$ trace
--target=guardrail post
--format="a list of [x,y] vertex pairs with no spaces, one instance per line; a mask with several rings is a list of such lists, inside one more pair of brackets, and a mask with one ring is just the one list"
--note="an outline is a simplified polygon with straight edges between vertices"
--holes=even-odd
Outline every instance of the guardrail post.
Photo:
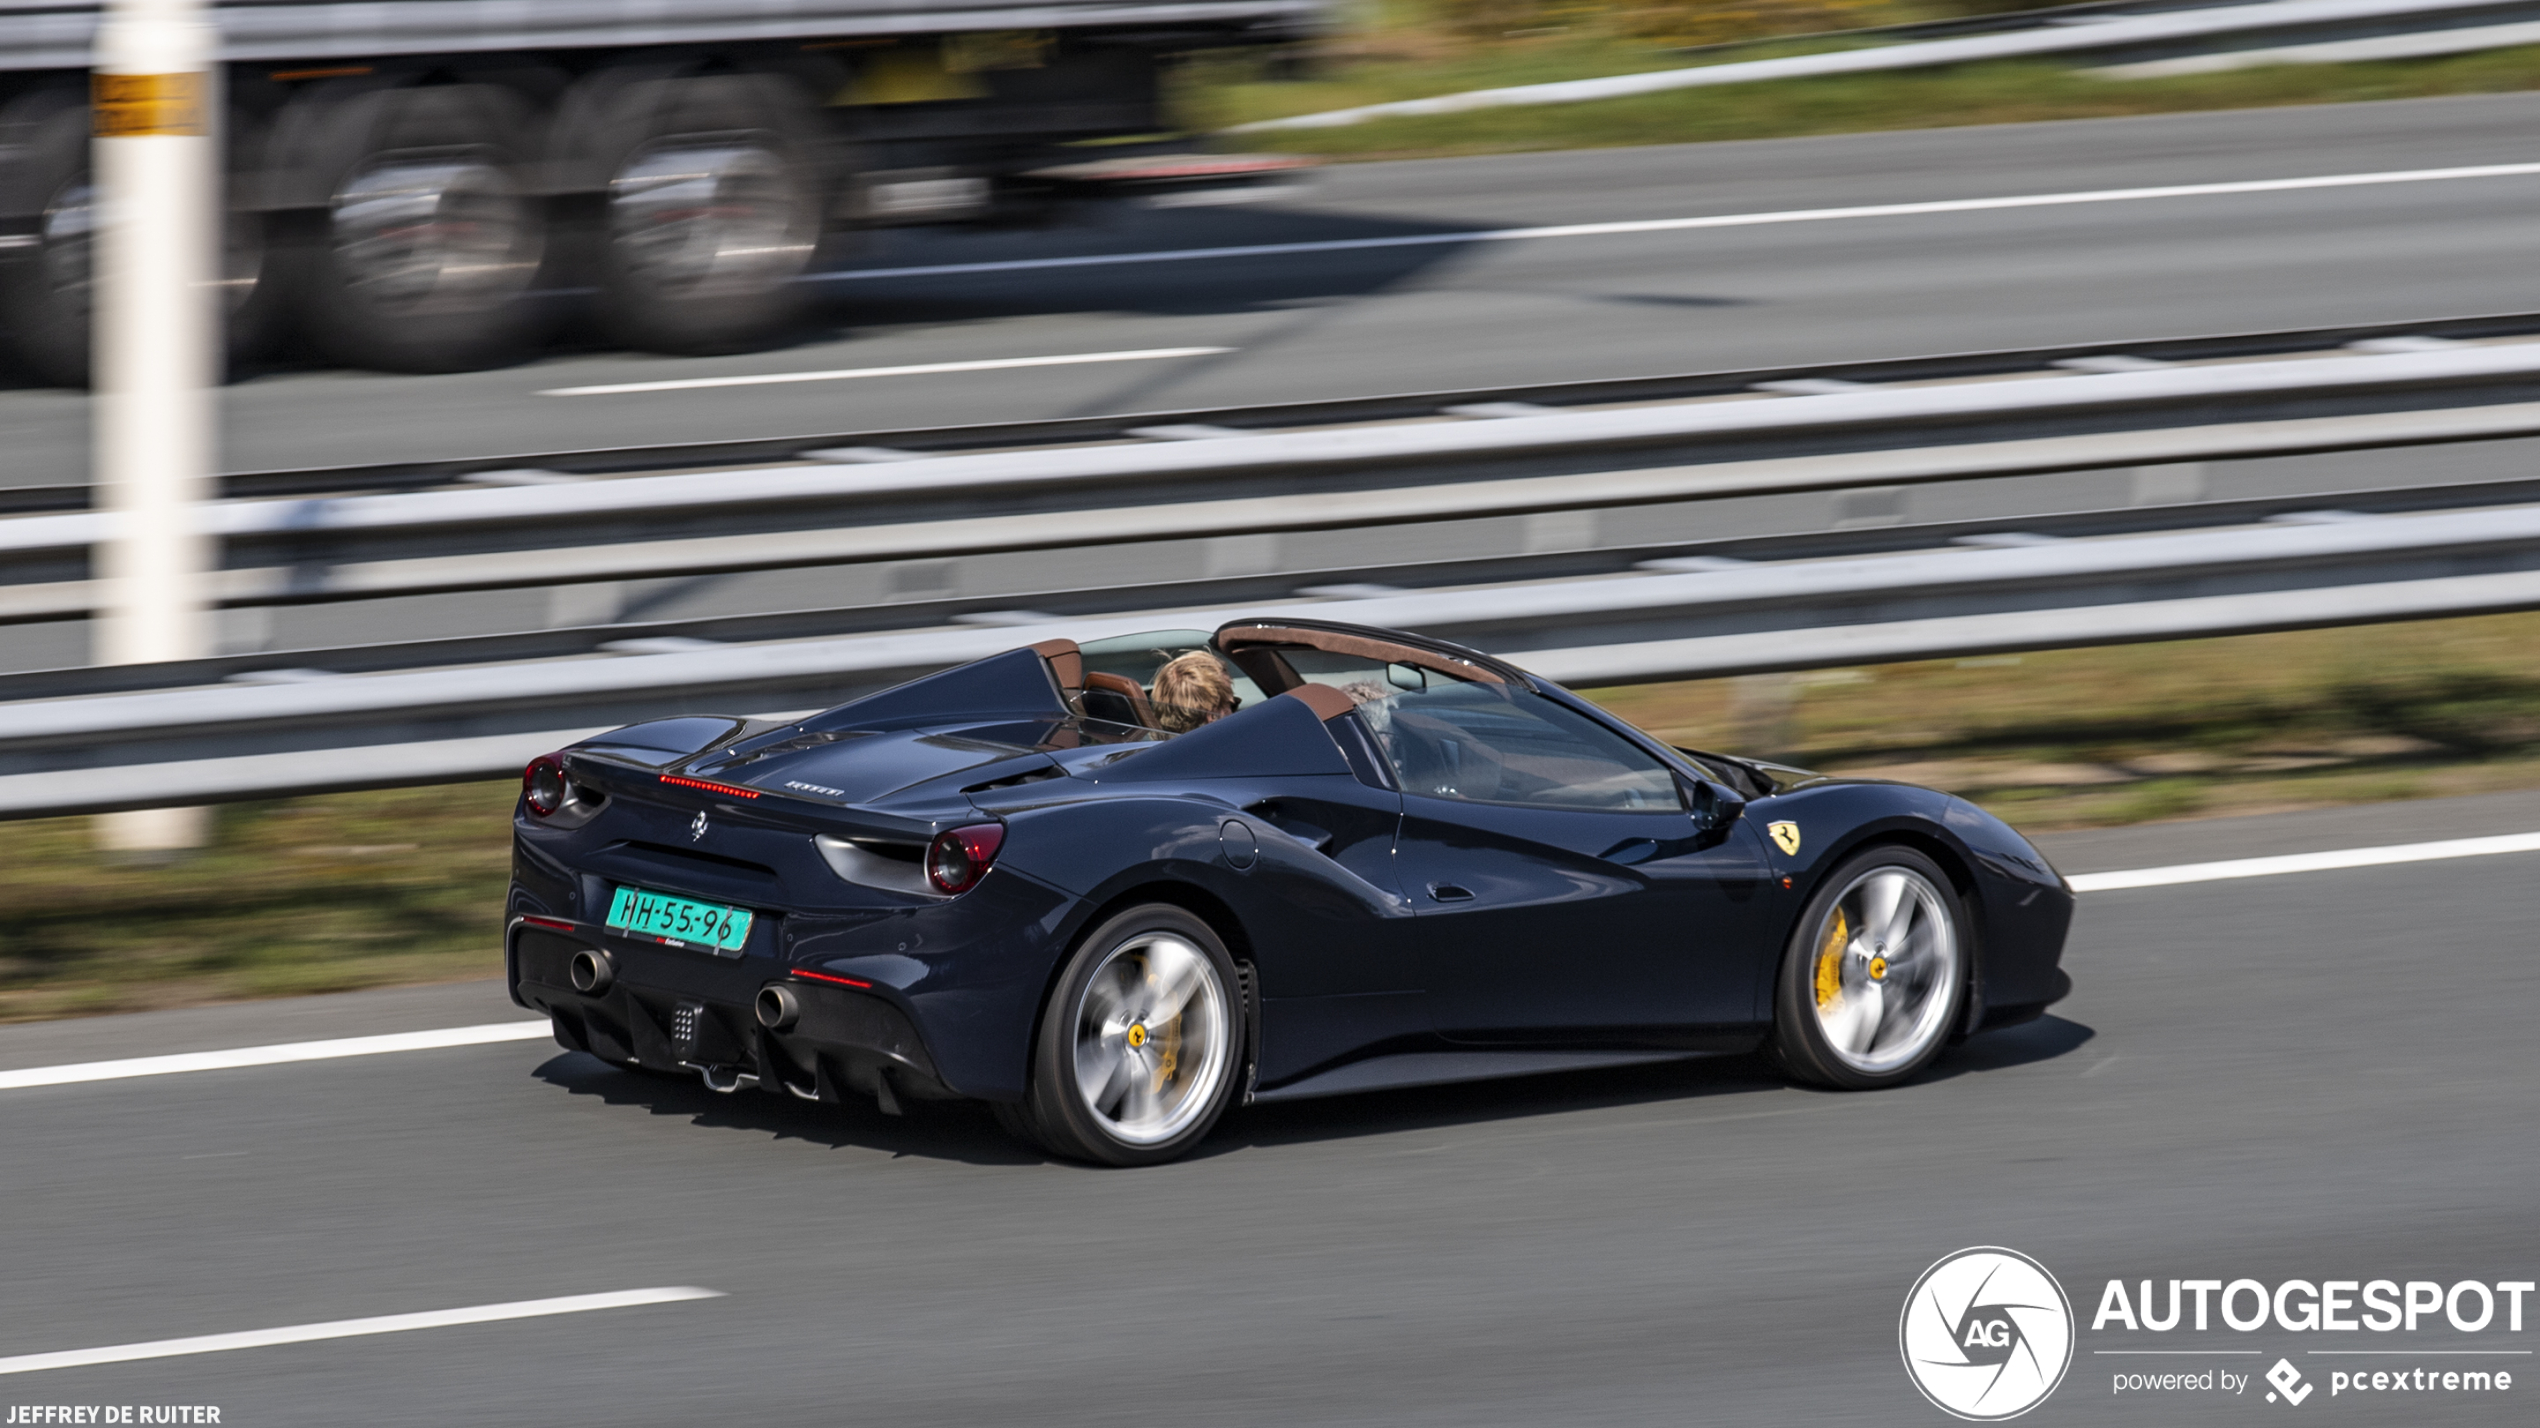
[[[113,522],[95,563],[105,594],[94,637],[94,657],[101,665],[201,658],[212,646],[205,586],[213,552],[198,515],[207,491],[215,440],[214,385],[219,363],[216,39],[200,0],[114,0],[99,32],[92,80],[93,154],[99,199],[96,253],[94,449],[96,500]],[[208,832],[208,809],[179,807],[103,815],[96,826],[101,844],[111,850],[149,854],[200,846]]]

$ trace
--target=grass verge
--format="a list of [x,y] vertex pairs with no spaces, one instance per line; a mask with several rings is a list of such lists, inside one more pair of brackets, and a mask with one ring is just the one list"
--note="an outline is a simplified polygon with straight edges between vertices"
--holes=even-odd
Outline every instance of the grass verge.
[[1608,708],[1677,743],[1779,756],[1808,768],[1906,779],[1963,794],[2027,829],[2086,827],[2540,787],[2540,613],[2414,623],[1642,686],[1593,692]]
[[[2540,612],[2434,622],[1629,687],[1595,692],[1614,711],[1678,743],[1779,756],[1814,768],[1900,777],[1962,793],[2032,830],[2540,788]],[[166,867],[119,862],[94,852],[84,818],[0,824],[0,890],[13,914],[0,929],[0,1020],[23,1020],[497,975],[513,784],[504,782],[243,804],[220,810],[211,848]]]
[[385,791],[228,806],[218,810],[208,850],[160,867],[95,852],[86,818],[0,823],[0,894],[12,912],[0,934],[0,1022],[485,977],[500,972],[499,924],[509,865],[509,817],[518,784],[510,782]]
[[[1474,110],[1449,115],[1385,118],[1337,129],[1284,129],[1224,138],[1223,143],[1357,160],[1750,139],[2522,91],[2540,88],[2540,46],[2467,55],[2346,65],[2292,65],[2144,80],[2110,81],[2053,63],[2029,61],[1779,81],[1560,105]],[[1475,77],[1525,71],[1526,64],[1377,62],[1322,83],[1288,84],[1247,76],[1240,61],[1229,60],[1186,73],[1177,98],[1185,124],[1211,131],[1245,121],[1535,79]],[[1576,54],[1544,67],[1544,78],[1569,78],[1584,61]],[[1682,64],[1620,64],[1610,74]]]

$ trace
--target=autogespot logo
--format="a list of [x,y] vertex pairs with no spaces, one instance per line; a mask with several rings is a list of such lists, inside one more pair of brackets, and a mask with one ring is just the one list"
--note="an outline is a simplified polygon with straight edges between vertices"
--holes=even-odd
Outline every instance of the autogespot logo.
[[1909,1292],[1899,1323],[1900,1352],[1913,1383],[1935,1406],[1963,1420],[1994,1421],[2019,1417],[2049,1397],[2067,1374],[2074,1352],[2073,1313],[2061,1286],[2041,1264],[2018,1252],[1994,1246],[1960,1250],[1928,1267]]

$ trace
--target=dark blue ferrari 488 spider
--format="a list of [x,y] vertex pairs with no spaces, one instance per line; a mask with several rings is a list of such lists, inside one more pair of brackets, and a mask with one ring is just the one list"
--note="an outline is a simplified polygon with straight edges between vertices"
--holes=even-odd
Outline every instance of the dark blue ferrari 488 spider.
[[1232,1104],[1761,1048],[1788,1074],[1833,1087],[1872,1089],[1912,1077],[1964,1036],[2036,1016],[2071,986],[2058,964],[2074,901],[2064,879],[2008,825],[1949,794],[1668,747],[1552,683],[1479,652],[1397,632],[1286,618],[1015,649],[788,723],[688,716],[625,727],[533,762],[518,809],[505,950],[514,999],[552,1018],[560,1042],[610,1062],[811,1100],[979,1098],[1017,1135],[1064,1156],[1126,1166],[1185,1154]]

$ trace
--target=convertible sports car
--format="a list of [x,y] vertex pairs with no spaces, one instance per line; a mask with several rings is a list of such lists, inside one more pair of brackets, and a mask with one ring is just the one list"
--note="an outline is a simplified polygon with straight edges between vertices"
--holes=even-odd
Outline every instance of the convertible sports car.
[[[691,716],[633,725],[532,762],[517,811],[506,959],[514,999],[552,1017],[560,1043],[625,1067],[696,1073],[719,1092],[752,1086],[809,1100],[979,1098],[1019,1137],[1067,1157],[1127,1166],[1189,1151],[1230,1104],[1764,1048],[1792,1075],[1839,1088],[1878,1088],[1913,1076],[1965,1035],[2034,1017],[2071,987],[2058,965],[2073,902],[2063,878],[2008,825],[1948,794],[1667,747],[1551,683],[1476,651],[1393,631],[1281,618],[1012,650],[788,723]],[[1180,698],[1194,664],[1216,703],[1195,715]]]

